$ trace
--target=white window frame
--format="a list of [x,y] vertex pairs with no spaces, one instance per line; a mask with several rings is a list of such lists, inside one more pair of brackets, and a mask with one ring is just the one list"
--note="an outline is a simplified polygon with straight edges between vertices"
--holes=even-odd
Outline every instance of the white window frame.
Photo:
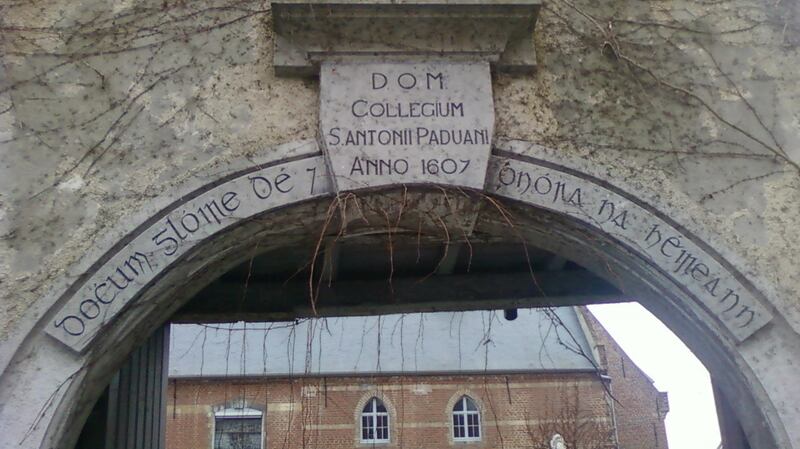
[[262,411],[249,408],[228,408],[214,412],[214,418],[211,437],[211,449],[216,448],[216,425],[217,419],[247,419],[260,418],[260,428],[259,449],[265,449],[264,442],[265,431],[264,420],[264,415]]
[[[451,431],[454,442],[474,442],[481,441],[482,435],[480,409],[476,401],[467,395],[463,395],[456,402],[451,410]],[[474,416],[477,420],[478,436],[469,436],[469,416]],[[464,437],[456,437],[456,421],[455,417],[461,417],[463,423]],[[468,410],[467,405],[467,401],[469,401],[475,406],[476,410]],[[460,402],[462,406],[462,410],[456,412],[456,408]]]
[[[369,400],[362,408],[359,416],[360,422],[360,442],[363,444],[381,444],[390,442],[391,434],[391,421],[389,412],[384,401],[374,396],[369,399]],[[378,417],[386,417],[386,439],[378,438],[377,430],[378,426]],[[373,439],[364,439],[364,418],[367,417],[372,426],[373,433],[372,431]],[[386,412],[378,412],[377,407],[379,403],[382,404]],[[372,402],[372,412],[365,412],[364,409]]]

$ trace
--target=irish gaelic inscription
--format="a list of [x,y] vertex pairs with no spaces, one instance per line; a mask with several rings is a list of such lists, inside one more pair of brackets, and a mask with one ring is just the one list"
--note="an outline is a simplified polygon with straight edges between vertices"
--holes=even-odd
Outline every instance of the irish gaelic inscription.
[[83,350],[105,324],[112,320],[142,289],[182,255],[204,239],[240,221],[278,207],[331,193],[326,167],[321,156],[281,163],[248,173],[211,189],[196,197],[177,206],[155,222],[112,257],[101,269],[94,273],[62,308],[47,328],[48,333],[78,351]]
[[323,63],[321,71],[320,139],[327,156],[337,190],[349,190],[393,184],[418,184],[431,183],[464,186],[478,189],[483,188],[492,138],[494,117],[489,67],[487,63]]
[[674,279],[696,298],[698,305],[719,319],[738,341],[743,341],[771,320],[772,315],[729,271],[690,239],[668,223],[621,196],[587,180],[558,170],[511,158],[495,156],[490,163],[486,191],[569,215],[611,236],[632,248],[644,257],[650,260],[669,276]]

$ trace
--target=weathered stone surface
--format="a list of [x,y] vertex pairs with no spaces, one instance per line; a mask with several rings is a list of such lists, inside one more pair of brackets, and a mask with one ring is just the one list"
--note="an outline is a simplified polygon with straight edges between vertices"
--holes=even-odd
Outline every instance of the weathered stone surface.
[[557,167],[541,165],[522,159],[510,157],[492,157],[486,191],[567,214],[611,236],[642,254],[681,284],[691,291],[699,306],[705,309],[722,322],[730,333],[741,342],[764,326],[772,319],[772,315],[763,304],[722,265],[693,239],[636,202],[587,179],[564,172]]
[[520,72],[531,72],[537,64],[533,36],[534,27],[541,4],[541,0],[507,0],[499,1],[473,0],[453,2],[447,0],[399,1],[348,0],[344,1],[316,0],[271,0],[272,18],[275,40],[273,65],[276,73],[289,76],[316,76],[320,61],[342,57],[351,58],[355,55],[382,55],[388,58],[407,58],[411,55],[433,57],[453,56],[474,61],[490,61],[497,70]]
[[82,351],[105,325],[136,296],[139,291],[199,242],[235,223],[281,206],[331,193],[332,189],[324,162],[320,156],[294,161],[278,162],[266,168],[249,172],[210,190],[198,193],[194,198],[178,204],[164,216],[158,217],[148,228],[120,250],[85,282],[81,288],[66,302],[47,329],[48,333],[78,351]]
[[395,184],[424,184],[428,183],[479,188],[483,187],[493,133],[494,118],[489,67],[487,63],[462,63],[440,61],[408,63],[345,63],[325,62],[321,68],[321,84],[320,137],[333,173],[334,184],[339,192]]

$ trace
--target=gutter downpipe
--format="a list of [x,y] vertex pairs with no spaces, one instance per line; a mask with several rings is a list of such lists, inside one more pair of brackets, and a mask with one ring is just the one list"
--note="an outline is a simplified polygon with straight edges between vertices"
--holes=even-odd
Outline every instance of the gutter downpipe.
[[606,386],[604,395],[611,413],[612,424],[613,428],[614,448],[620,449],[617,421],[612,386],[612,378],[606,374],[606,369],[600,365],[604,362],[600,355],[594,334],[586,319],[583,314],[591,312],[585,307],[574,307],[579,324],[582,330],[592,354],[593,361],[591,361],[595,367],[597,375]]
[[605,374],[600,374],[600,378],[607,386],[606,399],[611,412],[612,423],[614,435],[614,445],[615,449],[619,449],[619,441],[617,421],[614,401],[613,394],[612,381],[611,377]]

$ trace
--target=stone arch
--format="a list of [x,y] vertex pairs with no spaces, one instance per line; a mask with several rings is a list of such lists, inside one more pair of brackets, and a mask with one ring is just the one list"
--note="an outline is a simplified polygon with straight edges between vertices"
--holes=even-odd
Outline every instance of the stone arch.
[[[88,411],[96,394],[130,349],[198,289],[190,281],[220,273],[245,240],[236,239],[270,226],[271,232],[297,228],[297,221],[276,211],[301,207],[312,222],[324,220],[326,205],[313,201],[333,196],[323,157],[311,141],[279,148],[274,159],[229,174],[181,195],[142,220],[121,225],[120,240],[91,261],[85,273],[36,305],[14,345],[14,354],[3,354],[4,370],[0,385],[6,403],[25,402],[18,407],[4,407],[0,414],[0,427],[10,444],[34,447],[68,447],[78,435],[75,429]],[[754,447],[798,447],[800,412],[791,403],[800,396],[800,387],[782,382],[791,372],[798,336],[752,283],[718,252],[666,214],[609,181],[588,175],[579,169],[535,158],[536,145],[501,141],[492,157],[484,191],[475,194],[508,200],[511,208],[535,212],[546,220],[561,220],[566,226],[542,243],[579,258],[617,284],[636,283],[628,290],[666,322],[719,375],[726,390],[743,398],[744,421]],[[519,226],[521,232],[543,233],[541,228]],[[603,255],[603,260],[590,260],[587,254]]]

